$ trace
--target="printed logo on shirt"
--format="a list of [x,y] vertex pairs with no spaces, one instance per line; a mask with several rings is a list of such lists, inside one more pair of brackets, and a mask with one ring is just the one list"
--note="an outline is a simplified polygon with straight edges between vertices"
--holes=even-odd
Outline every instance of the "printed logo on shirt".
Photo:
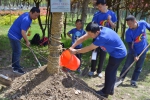
[[102,46],[99,47],[104,51],[106,51],[106,48]]
[[110,24],[106,21],[108,20],[102,20],[104,21],[100,21],[100,24],[101,26],[110,27]]
[[82,35],[82,33],[78,31],[75,33],[75,41],[79,39],[77,38],[80,38]]
[[146,38],[146,34],[145,33],[141,33],[143,34],[139,34],[141,35],[137,37],[136,38],[134,42],[137,43],[141,42],[142,40]]

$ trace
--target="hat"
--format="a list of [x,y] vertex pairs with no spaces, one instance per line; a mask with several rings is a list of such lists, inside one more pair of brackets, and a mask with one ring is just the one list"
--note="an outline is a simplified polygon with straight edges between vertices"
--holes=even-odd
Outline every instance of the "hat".
[[126,21],[132,20],[130,21],[132,21],[136,19],[133,15],[129,15],[126,17]]
[[106,4],[106,0],[97,0],[96,3],[96,5],[102,4],[102,5]]

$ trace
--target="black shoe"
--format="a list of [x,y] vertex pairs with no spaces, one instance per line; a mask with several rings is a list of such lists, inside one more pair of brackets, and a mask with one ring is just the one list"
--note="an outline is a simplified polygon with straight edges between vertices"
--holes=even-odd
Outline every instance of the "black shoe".
[[21,69],[13,69],[13,72],[19,74],[25,74],[25,72]]
[[113,95],[114,93],[114,91],[112,91],[108,94]]
[[96,91],[96,93],[106,98],[108,98],[109,95],[102,92],[102,90],[98,91]]

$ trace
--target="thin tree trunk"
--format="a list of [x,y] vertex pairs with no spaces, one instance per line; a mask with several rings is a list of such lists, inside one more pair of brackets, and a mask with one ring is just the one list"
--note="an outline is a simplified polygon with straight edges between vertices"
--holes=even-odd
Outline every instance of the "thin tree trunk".
[[52,16],[52,21],[51,30],[50,39],[51,41],[49,45],[49,49],[50,53],[48,59],[49,60],[47,68],[48,72],[51,74],[59,73],[59,63],[60,47],[60,42],[62,30],[63,24],[63,13],[53,13]]
[[67,11],[65,14],[64,27],[64,36],[66,39],[66,31],[67,19]]
[[88,11],[87,7],[88,9],[88,5],[90,1],[91,0],[83,0],[82,7],[82,11],[81,18],[83,22],[83,29],[84,27],[84,23],[86,22],[87,16],[87,9]]

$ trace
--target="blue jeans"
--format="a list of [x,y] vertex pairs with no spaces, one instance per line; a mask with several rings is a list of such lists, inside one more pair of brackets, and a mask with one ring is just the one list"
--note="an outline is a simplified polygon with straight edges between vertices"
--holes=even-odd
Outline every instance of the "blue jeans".
[[114,87],[116,79],[117,70],[120,64],[125,57],[121,58],[115,58],[110,56],[109,59],[108,64],[105,71],[105,84],[103,90],[102,88],[103,93],[108,94],[112,94],[114,91]]
[[[142,71],[142,67],[146,56],[146,51],[145,54],[144,52],[136,63],[133,75],[132,74],[132,79],[130,80],[134,81],[137,81],[141,71]],[[134,56],[133,55],[129,53],[126,59],[126,60],[125,64],[121,72],[120,77],[122,75],[131,64],[134,60]],[[128,72],[122,77],[124,79],[126,76]]]
[[12,67],[15,69],[19,69],[20,67],[20,62],[21,48],[21,44],[19,40],[16,40],[9,38],[12,50]]

